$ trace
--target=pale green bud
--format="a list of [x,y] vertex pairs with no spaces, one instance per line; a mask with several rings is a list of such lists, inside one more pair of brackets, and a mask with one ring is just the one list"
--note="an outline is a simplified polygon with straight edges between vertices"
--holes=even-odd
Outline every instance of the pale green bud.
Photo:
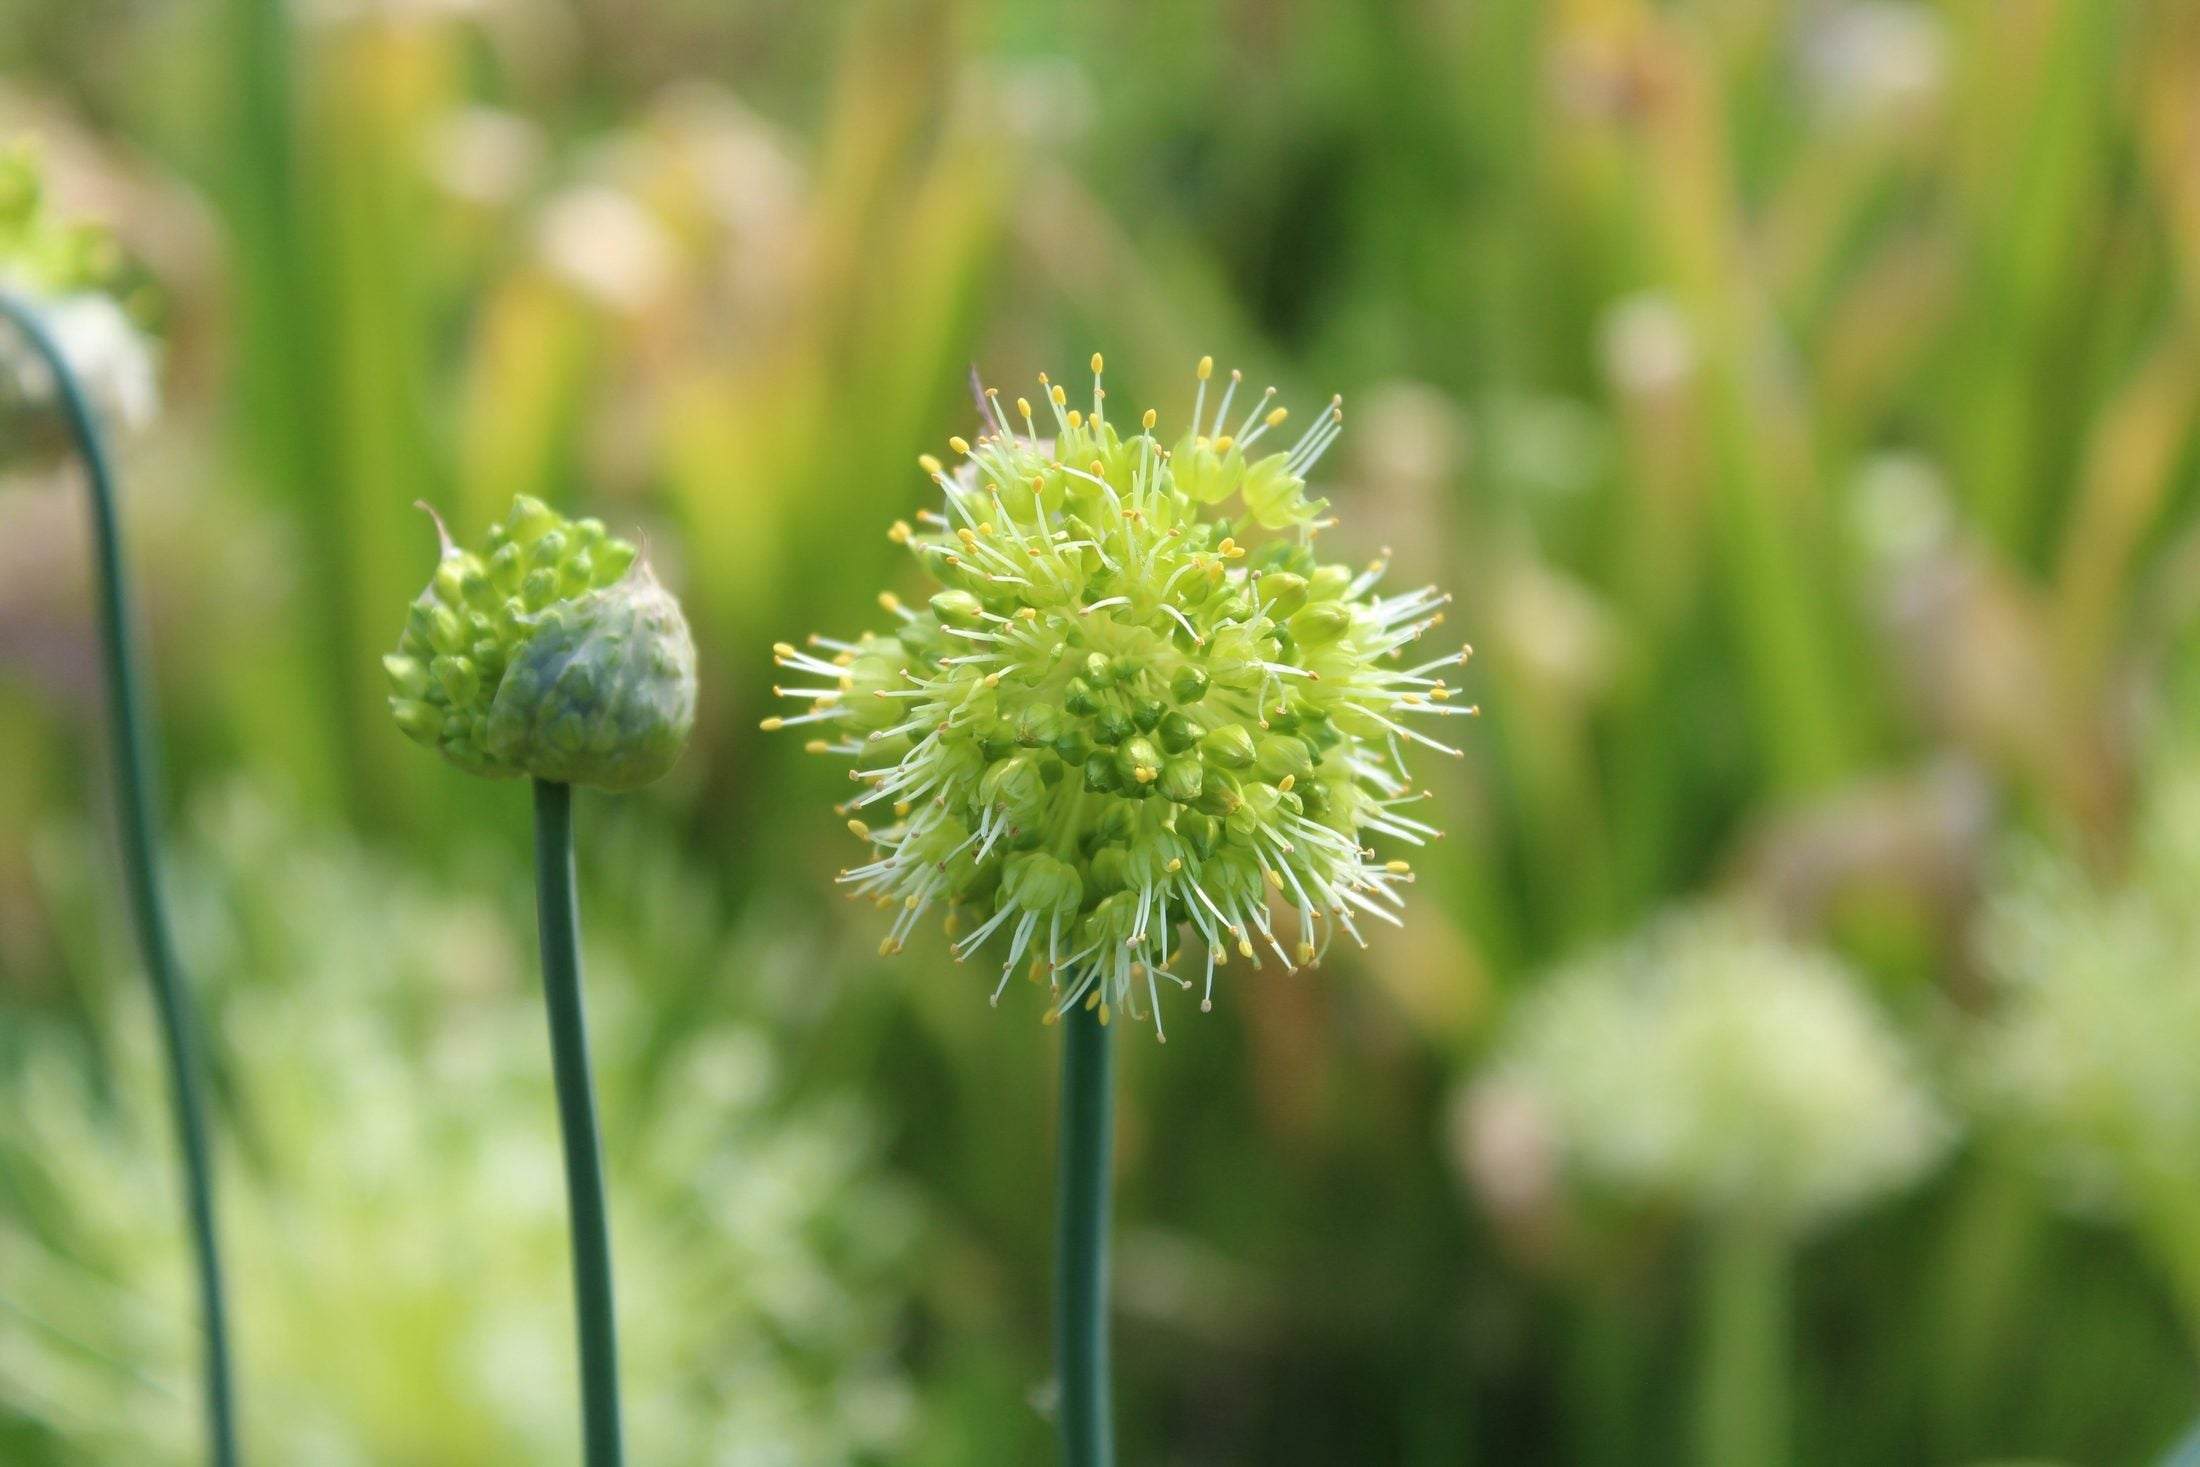
[[566,523],[539,501],[522,495],[489,537],[495,547],[486,558],[457,550],[437,522],[445,551],[425,593],[412,605],[400,652],[384,659],[394,717],[403,731],[469,772],[499,778],[522,777],[620,790],[648,783],[671,769],[692,730],[697,692],[693,644],[680,608],[625,542],[607,538],[599,522]]

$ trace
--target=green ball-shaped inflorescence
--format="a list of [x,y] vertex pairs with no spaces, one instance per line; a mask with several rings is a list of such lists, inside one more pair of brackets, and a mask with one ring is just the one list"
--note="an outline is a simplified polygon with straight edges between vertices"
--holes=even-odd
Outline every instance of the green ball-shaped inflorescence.
[[564,520],[538,500],[521,495],[504,522],[491,527],[482,552],[462,551],[441,531],[443,555],[428,586],[414,602],[397,652],[384,658],[393,716],[404,733],[470,772],[625,790],[659,779],[676,762],[692,730],[696,701],[695,653],[684,615],[629,542],[609,536],[599,520]]
[[962,463],[922,459],[945,503],[891,529],[937,587],[920,606],[882,595],[891,631],[774,649],[806,685],[774,689],[812,706],[764,726],[819,725],[812,751],[850,757],[861,790],[843,810],[874,856],[841,879],[897,914],[880,950],[897,951],[926,911],[944,906],[960,959],[991,943],[1004,961],[995,999],[1018,968],[1050,987],[1049,1021],[1079,1004],[1158,1018],[1159,981],[1193,985],[1173,969],[1192,938],[1204,949],[1203,1009],[1218,965],[1272,955],[1287,968],[1315,962],[1339,928],[1358,942],[1366,918],[1394,921],[1411,870],[1368,849],[1372,834],[1418,845],[1437,833],[1403,808],[1424,797],[1410,786],[1401,751],[1411,743],[1458,753],[1408,724],[1412,714],[1470,714],[1439,673],[1468,659],[1463,648],[1415,664],[1402,650],[1442,620],[1444,597],[1429,589],[1379,596],[1382,560],[1358,570],[1322,560],[1312,545],[1326,503],[1306,495],[1306,474],[1342,428],[1338,401],[1292,446],[1259,451],[1287,416],[1268,391],[1238,423],[1229,417],[1239,374],[1210,405],[1211,361],[1201,361],[1191,429],[1171,446],[1156,436],[1153,411],[1128,435],[1108,419],[1097,356],[1089,411],[1042,377],[1044,434],[1029,403],[985,395],[986,433],[949,440]]
[[[53,206],[35,149],[19,144],[0,148],[0,290],[34,310],[104,422],[122,429],[137,429],[150,421],[158,407],[156,354],[147,328],[155,297],[146,277],[105,226],[70,219]],[[48,363],[18,331],[0,327],[0,462],[37,461],[67,445],[62,423],[53,410],[55,387]]]
[[1630,938],[1548,974],[1511,1018],[1468,1109],[1469,1124],[1496,1144],[1475,1147],[1485,1188],[1500,1206],[1529,1199],[1520,1182],[1541,1173],[1592,1198],[1637,1207],[1677,1207],[1795,1238],[1911,1185],[1947,1156],[1955,1124],[1930,1088],[1921,1058],[1872,1001],[1858,976],[1831,954],[1786,940],[1758,915],[1715,908],[1671,913]]
[[110,231],[99,225],[67,219],[54,208],[45,185],[44,172],[35,149],[21,142],[0,148],[0,275],[16,286],[47,297],[96,292],[119,298],[137,296],[136,304],[143,304],[142,281]]

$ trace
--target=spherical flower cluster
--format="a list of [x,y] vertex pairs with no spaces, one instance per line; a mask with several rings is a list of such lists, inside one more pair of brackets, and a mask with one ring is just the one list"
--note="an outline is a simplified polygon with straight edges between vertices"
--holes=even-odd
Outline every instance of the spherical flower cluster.
[[1855,977],[1830,955],[1795,947],[1737,915],[1705,912],[1665,918],[1640,937],[1561,971],[1530,995],[1513,1018],[1477,1102],[1489,1114],[1532,1112],[1555,1154],[1556,1172],[1592,1193],[1676,1204],[1715,1218],[1742,1216],[1798,1233],[1911,1183],[1944,1154],[1953,1129],[1900,1038],[1866,999]]
[[[146,334],[122,302],[142,298],[123,252],[105,229],[64,220],[50,207],[38,161],[26,146],[0,150],[0,289],[33,305],[103,418],[112,426],[136,430],[151,420],[158,407],[154,353]],[[0,442],[34,443],[52,435],[29,426],[46,424],[55,388],[48,365],[15,330],[0,330]]]
[[2104,883],[2067,858],[2037,849],[2011,859],[1990,897],[1979,944],[1997,988],[1997,1003],[1979,1033],[1978,1076],[1986,1105],[2025,1139],[2025,1153],[2064,1184],[2064,1195],[2086,1207],[2170,1222],[2180,1247],[2194,1178],[2200,1171],[2200,1075],[2193,1062],[2200,1040],[2200,914],[2192,899],[2200,873],[2200,762],[2187,752],[2151,774],[2135,806],[2147,812],[2131,865],[2119,881]]
[[[235,1103],[251,1154],[222,1191],[239,1349],[253,1384],[242,1400],[249,1460],[288,1464],[573,1462],[567,1216],[560,1153],[544,1122],[554,1103],[525,902],[480,898],[302,822],[245,788],[197,800],[173,874],[188,947],[208,956]],[[841,1467],[907,1458],[917,1402],[895,1359],[921,1221],[913,1197],[880,1170],[877,1126],[847,1095],[790,1096],[770,1015],[713,1014],[670,1035],[644,994],[647,974],[756,962],[748,944],[718,932],[612,921],[591,939],[590,959],[609,980],[591,995],[604,1100],[619,1134],[611,1165],[632,1457],[666,1467],[764,1463]],[[20,1016],[22,1053],[0,1068],[0,1169],[16,1189],[0,1212],[0,1418],[39,1461],[202,1467],[206,1451],[189,1400],[200,1351],[174,1224],[173,1165],[155,1037],[135,1014],[106,1014],[96,1076],[75,1022]],[[35,840],[45,899],[99,939],[83,954],[116,1005],[134,1002],[133,957],[89,829]],[[646,857],[600,871],[595,895],[619,910],[660,910],[682,873]]]
[[1180,924],[1204,949],[1203,1009],[1210,1006],[1215,969],[1236,955],[1258,966],[1267,953],[1288,969],[1316,962],[1340,928],[1358,942],[1364,918],[1394,922],[1410,870],[1367,849],[1371,833],[1418,846],[1438,833],[1408,810],[1426,796],[1411,787],[1402,755],[1408,743],[1458,753],[1410,724],[1420,715],[1471,714],[1440,676],[1470,655],[1463,649],[1410,664],[1400,654],[1442,620],[1446,597],[1428,589],[1381,595],[1382,560],[1356,571],[1315,555],[1325,502],[1307,497],[1306,475],[1342,429],[1337,400],[1291,447],[1257,451],[1287,416],[1268,391],[1236,420],[1237,372],[1210,405],[1212,359],[1202,359],[1189,429],[1168,447],[1150,409],[1127,437],[1107,415],[1098,355],[1088,412],[1041,376],[1046,434],[1028,401],[983,394],[986,429],[974,443],[951,438],[958,465],[922,459],[944,503],[890,530],[940,589],[918,608],[881,596],[896,624],[886,633],[774,649],[806,685],[775,689],[811,706],[764,727],[819,726],[812,750],[851,758],[861,791],[842,810],[873,856],[840,879],[896,913],[880,951],[896,952],[927,911],[946,908],[958,959],[991,944],[1002,965],[994,1000],[1019,969],[1050,986],[1049,1022],[1079,1003],[1160,1021],[1158,981],[1193,985],[1177,972]]
[[695,653],[684,615],[629,542],[608,536],[600,521],[566,521],[537,500],[520,495],[503,523],[491,526],[483,553],[461,552],[437,519],[443,556],[427,587],[412,606],[398,652],[384,658],[393,716],[403,732],[470,772],[491,777],[529,777],[620,791],[659,779],[676,762],[693,727],[696,698]]

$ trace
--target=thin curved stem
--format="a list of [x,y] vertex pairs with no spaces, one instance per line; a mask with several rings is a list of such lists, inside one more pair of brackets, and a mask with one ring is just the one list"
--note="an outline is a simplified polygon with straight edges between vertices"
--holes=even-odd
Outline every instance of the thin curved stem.
[[239,1460],[226,1303],[215,1216],[214,1191],[192,1005],[174,944],[159,880],[154,808],[156,800],[143,700],[139,686],[113,471],[86,392],[34,305],[0,291],[0,313],[24,335],[47,364],[55,380],[58,401],[87,473],[94,530],[100,634],[112,732],[112,750],[128,900],[152,987],[165,1053],[185,1191],[185,1207],[200,1298],[203,1342],[203,1389],[210,1460],[219,1467],[234,1467]]
[[1112,1073],[1113,1055],[1109,1029],[1094,1012],[1078,1005],[1065,1018],[1060,1137],[1056,1323],[1056,1359],[1059,1388],[1059,1418],[1064,1467],[1112,1467],[1114,1456],[1110,1396],[1108,1293],[1108,1246],[1113,1116]]
[[555,1082],[565,1156],[581,1376],[584,1456],[587,1467],[617,1467],[623,1460],[613,1282],[601,1145],[587,1040],[580,951],[570,785],[538,780],[534,782],[535,842],[539,927]]

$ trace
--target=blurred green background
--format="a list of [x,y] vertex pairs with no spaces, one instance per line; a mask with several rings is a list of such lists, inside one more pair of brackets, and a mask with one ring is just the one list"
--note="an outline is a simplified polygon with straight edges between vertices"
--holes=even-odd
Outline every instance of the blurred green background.
[[[155,664],[187,962],[208,993],[252,1443],[261,1462],[428,1465],[570,1460],[572,1406],[554,1136],[533,998],[523,797],[427,759],[388,723],[378,665],[432,562],[425,498],[471,538],[522,491],[641,536],[694,618],[705,677],[698,744],[664,785],[580,814],[638,1454],[663,1463],[1046,1462],[1053,1034],[927,938],[882,963],[873,914],[838,904],[840,773],[765,734],[774,639],[858,631],[908,567],[883,530],[925,499],[916,456],[969,426],[969,366],[1009,387],[1103,349],[1118,393],[1181,414],[1203,351],[1306,404],[1343,392],[1349,431],[1324,465],[1333,551],[1457,591],[1451,624],[1476,643],[1467,760],[1425,770],[1447,840],[1421,855],[1407,928],[1300,976],[1243,973],[1163,1049],[1125,1033],[1116,1313],[1126,1463],[2137,1463],[2155,1460],[2200,1404],[2200,706],[2187,648],[2200,594],[2200,10],[2174,0],[1236,0],[1216,5],[652,0],[15,0],[0,6],[0,134],[37,136],[56,199],[112,226],[161,287],[163,414],[127,447],[128,519]],[[52,464],[0,477],[0,1459],[28,1464],[191,1461],[185,1296],[142,985],[119,918],[80,495]],[[1737,1013],[1693,1027],[1637,1017],[1601,1050],[1549,991],[1647,980],[1677,1014],[1695,971],[1745,974]],[[1674,912],[1742,919],[1758,937],[1703,957]]]

